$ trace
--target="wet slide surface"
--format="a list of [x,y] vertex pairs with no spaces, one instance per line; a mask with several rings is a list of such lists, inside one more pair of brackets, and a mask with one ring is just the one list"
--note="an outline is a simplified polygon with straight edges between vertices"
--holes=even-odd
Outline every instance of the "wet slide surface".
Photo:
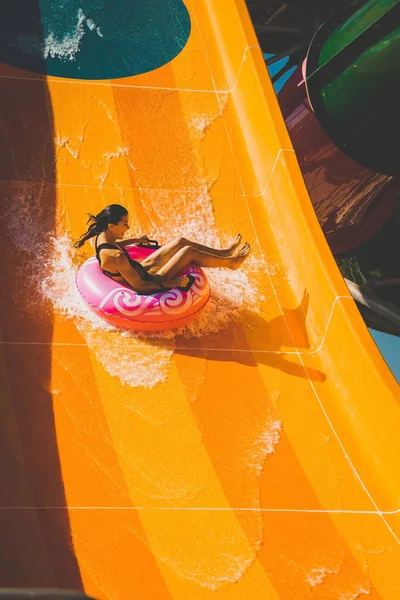
[[[313,600],[398,599],[400,587],[400,440],[399,389],[367,331],[334,262],[314,214],[243,0],[187,0],[172,7],[175,17],[190,18],[190,33],[182,28],[178,48],[150,72],[113,79],[54,75],[43,52],[40,66],[1,63],[1,249],[4,263],[1,274],[1,548],[0,581],[3,586],[54,586],[82,589],[99,600],[280,599]],[[225,247],[240,230],[252,247],[252,255],[240,271],[209,270],[213,296],[198,319],[178,333],[138,337],[106,325],[91,313],[75,291],[75,272],[94,249],[88,244],[78,253],[70,245],[84,230],[88,212],[95,213],[114,201],[129,208],[131,232],[164,241],[180,234],[204,243]],[[66,33],[50,39],[37,5],[25,23],[24,36],[35,35],[59,60],[86,61],[80,43],[65,57]],[[87,7],[79,7],[85,16],[77,37],[96,36],[106,28]],[[76,24],[83,18],[76,6]]]

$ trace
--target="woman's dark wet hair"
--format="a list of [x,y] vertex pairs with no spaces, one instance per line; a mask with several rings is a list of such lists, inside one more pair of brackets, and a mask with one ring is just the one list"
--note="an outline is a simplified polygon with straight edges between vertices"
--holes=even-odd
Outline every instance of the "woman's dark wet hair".
[[101,212],[96,215],[89,214],[89,218],[86,224],[90,224],[87,230],[73,245],[76,249],[82,247],[87,240],[94,237],[107,230],[109,224],[117,225],[128,212],[126,208],[118,204],[113,204],[105,207]]

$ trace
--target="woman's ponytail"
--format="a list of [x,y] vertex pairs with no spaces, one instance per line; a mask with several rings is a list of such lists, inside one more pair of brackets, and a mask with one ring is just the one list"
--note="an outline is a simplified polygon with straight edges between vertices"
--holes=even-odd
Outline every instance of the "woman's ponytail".
[[87,230],[73,245],[74,248],[79,248],[83,246],[86,241],[92,238],[102,232],[98,230],[97,216],[89,214],[89,218],[86,224],[90,224]]
[[94,237],[107,230],[108,224],[118,224],[121,219],[127,214],[127,210],[122,205],[114,204],[106,207],[99,213],[96,215],[90,214],[87,223],[90,224],[87,230],[73,245],[73,247],[78,248],[82,247],[86,241]]

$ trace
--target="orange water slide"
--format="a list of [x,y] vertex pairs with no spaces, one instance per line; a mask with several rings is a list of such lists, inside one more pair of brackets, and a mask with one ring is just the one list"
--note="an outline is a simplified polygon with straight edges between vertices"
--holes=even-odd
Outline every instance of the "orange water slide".
[[[106,82],[45,77],[2,64],[0,73],[3,90],[0,111],[3,129],[0,191],[4,206],[0,240],[3,258],[1,320],[2,449],[1,454],[1,586],[80,588],[99,600],[354,600],[358,598],[397,600],[400,595],[400,428],[399,389],[370,336],[341,277],[314,214],[244,2],[240,0],[184,0],[191,19],[191,36],[180,54],[169,63],[146,74]],[[128,207],[132,233],[154,235],[162,242],[179,233],[204,243],[225,244],[240,231],[253,249],[242,270],[211,272],[212,297],[199,319],[176,335],[138,338],[102,325],[81,302],[74,287],[74,274],[92,248],[71,252],[71,244],[84,230],[86,215],[117,201]]]

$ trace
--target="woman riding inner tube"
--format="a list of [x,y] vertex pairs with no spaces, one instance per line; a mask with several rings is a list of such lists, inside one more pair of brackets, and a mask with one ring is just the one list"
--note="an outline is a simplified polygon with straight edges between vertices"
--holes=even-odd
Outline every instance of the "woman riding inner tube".
[[[139,238],[123,239],[124,235],[129,228],[129,215],[125,207],[117,204],[106,206],[98,215],[89,215],[88,229],[73,246],[77,248],[81,248],[88,239],[95,238],[96,257],[98,262],[97,269],[101,275],[116,283],[115,288],[121,291],[125,290],[138,296],[160,294],[176,289],[185,294],[196,287],[196,278],[203,268],[212,268],[223,267],[235,270],[239,268],[250,252],[250,244],[243,244],[240,233],[235,239],[232,245],[226,249],[216,249],[196,243],[182,237],[178,238],[159,247],[157,243],[150,240],[145,235]],[[132,252],[126,248],[132,244],[148,250]],[[85,294],[79,283],[79,272],[78,274],[78,288],[85,298]],[[86,262],[93,264],[93,258]],[[143,298],[136,301],[143,303]],[[107,282],[103,277],[103,283]]]

